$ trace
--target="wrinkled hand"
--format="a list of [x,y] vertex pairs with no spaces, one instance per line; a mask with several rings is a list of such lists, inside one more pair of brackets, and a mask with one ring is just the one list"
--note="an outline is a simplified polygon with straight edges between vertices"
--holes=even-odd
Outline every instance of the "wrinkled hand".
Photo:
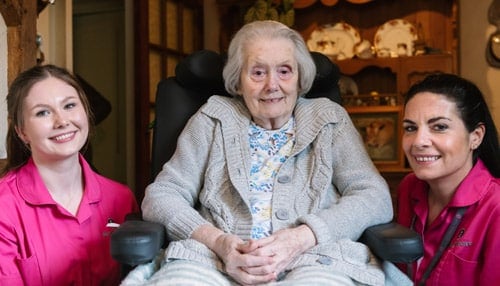
[[248,254],[257,257],[272,257],[273,259],[271,264],[264,264],[260,265],[256,264],[242,267],[242,270],[249,274],[258,275],[265,273],[275,273],[277,274],[285,270],[287,266],[291,263],[293,259],[315,245],[316,241],[315,237],[311,229],[305,225],[302,225],[298,227],[290,229],[283,229],[274,233],[269,237],[247,243],[246,248],[238,248],[239,252]]
[[252,285],[266,283],[276,280],[278,273],[282,272],[291,261],[297,256],[316,244],[316,240],[313,232],[308,226],[302,225],[295,228],[280,230],[268,237],[258,240],[251,240],[246,242],[235,235],[224,233],[220,230],[207,224],[200,227],[192,233],[192,238],[206,245],[217,254],[220,259],[224,262],[226,269],[226,273],[239,283],[243,285]]
[[[244,285],[252,285],[270,282],[276,279],[276,272],[271,271],[276,268],[271,266],[275,264],[274,258],[269,255],[261,255],[256,253],[258,245],[253,241],[245,242],[237,236],[230,234],[223,234],[217,237],[213,250],[224,262],[226,269],[226,273],[238,282]],[[244,269],[255,269],[250,272]]]

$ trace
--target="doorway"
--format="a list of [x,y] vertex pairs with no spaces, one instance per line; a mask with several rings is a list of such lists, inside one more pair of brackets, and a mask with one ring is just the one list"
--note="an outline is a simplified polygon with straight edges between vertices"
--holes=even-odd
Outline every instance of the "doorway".
[[104,120],[97,125],[91,138],[92,156],[92,165],[103,175],[133,187],[134,185],[133,176],[129,176],[130,171],[126,168],[133,168],[133,160],[128,159],[134,156],[129,154],[133,128],[127,128],[129,120],[133,115],[128,109],[129,98],[131,93],[127,88],[126,73],[127,68],[126,53],[126,24],[125,1],[117,0],[95,0],[89,1],[73,0],[73,72],[87,82],[111,104],[111,111]]

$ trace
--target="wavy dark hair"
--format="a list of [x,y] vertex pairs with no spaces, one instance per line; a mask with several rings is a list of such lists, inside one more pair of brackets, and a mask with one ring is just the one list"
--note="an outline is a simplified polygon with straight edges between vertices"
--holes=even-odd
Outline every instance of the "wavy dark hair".
[[491,115],[486,102],[482,93],[476,85],[470,81],[453,74],[439,73],[430,75],[425,78],[411,87],[407,93],[405,100],[405,104],[418,93],[427,92],[443,95],[450,100],[455,103],[461,119],[469,132],[475,130],[478,125],[483,124],[485,128],[485,135],[479,147],[473,151],[473,157],[474,163],[480,158],[494,177],[500,178],[500,156],[498,132]]
[[[10,86],[7,96],[8,122],[8,128],[6,145],[7,149],[7,163],[0,172],[0,177],[4,176],[11,170],[19,168],[27,162],[31,155],[31,151],[26,145],[18,136],[14,127],[22,127],[24,123],[23,120],[23,108],[25,100],[33,86],[37,83],[50,77],[58,78],[74,88],[77,92],[87,115],[89,124],[89,135],[93,132],[93,118],[88,100],[80,83],[76,77],[66,69],[52,65],[42,65],[40,66],[35,66],[19,74]],[[90,140],[88,135],[87,142],[80,151],[84,151],[87,147]]]

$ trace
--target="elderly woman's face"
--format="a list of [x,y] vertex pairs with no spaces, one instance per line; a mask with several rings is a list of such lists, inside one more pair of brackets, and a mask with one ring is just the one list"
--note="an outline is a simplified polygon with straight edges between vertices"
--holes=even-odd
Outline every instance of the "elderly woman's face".
[[284,39],[270,39],[266,38],[253,42],[246,47],[245,61],[240,78],[240,88],[239,93],[243,96],[245,103],[249,110],[255,123],[266,129],[277,129],[281,127],[288,121],[291,116],[297,100],[298,94],[298,81],[299,77],[297,63],[294,55],[295,47],[291,41]]

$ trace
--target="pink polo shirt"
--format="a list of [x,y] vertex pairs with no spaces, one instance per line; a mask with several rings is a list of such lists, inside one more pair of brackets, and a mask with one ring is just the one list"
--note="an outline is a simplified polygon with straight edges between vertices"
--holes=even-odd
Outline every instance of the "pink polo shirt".
[[119,284],[119,265],[110,257],[110,234],[113,229],[106,227],[108,219],[121,224],[126,214],[139,210],[133,194],[128,187],[96,174],[80,155],[85,183],[85,191],[77,215],[73,216],[53,200],[43,182],[34,163],[31,159],[17,171],[11,172],[0,180],[0,285],[115,285]]
[[500,179],[493,177],[479,160],[459,186],[454,196],[448,205],[430,226],[425,226],[428,213],[428,206],[427,199],[428,185],[411,174],[404,178],[399,187],[398,204],[398,222],[409,227],[415,214],[416,217],[414,229],[421,234],[424,242],[424,256],[418,263],[413,263],[413,281],[419,281],[435,253],[458,207],[466,206],[468,207],[459,226],[448,247],[428,279],[426,285],[500,285]]

